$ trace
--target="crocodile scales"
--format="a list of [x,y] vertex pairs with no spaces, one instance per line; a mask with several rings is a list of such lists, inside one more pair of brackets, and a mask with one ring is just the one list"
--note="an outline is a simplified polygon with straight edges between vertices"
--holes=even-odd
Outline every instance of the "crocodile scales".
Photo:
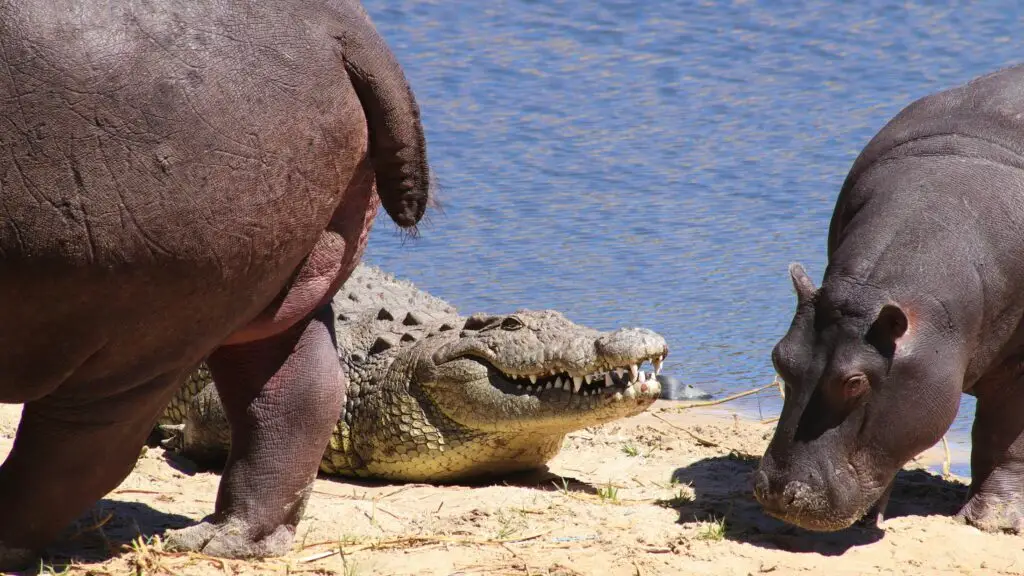
[[[476,314],[461,317],[452,305],[366,264],[359,266],[333,300],[338,348],[348,383],[347,401],[319,467],[326,474],[426,482],[443,482],[541,467],[559,452],[566,433],[640,413],[658,398],[661,387],[655,377],[668,350],[665,339],[650,330],[632,327],[606,333],[572,323],[559,312],[522,310],[506,315]],[[172,437],[165,443],[197,461],[223,462],[230,444],[229,428],[208,371],[201,365],[161,417],[161,428]]]

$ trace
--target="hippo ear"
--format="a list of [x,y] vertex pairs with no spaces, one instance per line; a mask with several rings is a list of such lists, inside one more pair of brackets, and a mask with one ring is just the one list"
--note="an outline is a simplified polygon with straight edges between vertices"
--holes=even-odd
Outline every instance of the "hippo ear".
[[867,333],[866,339],[873,346],[886,358],[891,358],[895,355],[897,341],[905,334],[908,328],[908,319],[905,313],[897,304],[886,304],[881,309],[878,316]]
[[816,289],[813,283],[802,266],[798,263],[792,263],[789,267],[790,274],[798,299],[798,303],[802,303],[813,297]]

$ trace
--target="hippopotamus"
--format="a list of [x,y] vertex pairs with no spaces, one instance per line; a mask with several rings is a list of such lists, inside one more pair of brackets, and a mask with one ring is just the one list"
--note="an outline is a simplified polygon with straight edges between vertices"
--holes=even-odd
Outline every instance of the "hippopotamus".
[[213,513],[198,524],[165,534],[168,547],[226,557],[272,556],[288,551],[323,452],[343,403],[345,385],[334,343],[330,298],[361,258],[374,217],[381,205],[398,227],[413,232],[428,205],[430,178],[419,109],[402,69],[360,4],[353,0],[0,0],[0,402],[25,404],[13,448],[0,469],[0,571],[28,563],[72,521],[129,474],[153,425],[185,376],[206,359],[228,412],[232,446]]
[[857,156],[839,192],[828,232],[826,269],[818,289],[800,265],[789,267],[798,302],[790,327],[771,352],[774,366],[785,383],[785,403],[775,433],[754,476],[754,494],[767,513],[807,529],[829,531],[845,528],[874,510],[868,521],[881,519],[896,472],[914,456],[939,441],[955,419],[963,392],[978,399],[972,432],[971,488],[957,517],[981,529],[1020,532],[1024,524],[1024,210],[1024,66],[1014,66],[916,100],[888,122]]

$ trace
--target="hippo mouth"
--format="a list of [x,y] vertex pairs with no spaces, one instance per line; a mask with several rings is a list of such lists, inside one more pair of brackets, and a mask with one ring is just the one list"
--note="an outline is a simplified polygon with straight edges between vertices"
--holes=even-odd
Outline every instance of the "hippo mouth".
[[810,531],[829,532],[843,529],[851,525],[856,518],[851,519],[847,517],[834,515],[827,499],[804,483],[800,482],[791,482],[786,487],[784,491],[773,500],[758,496],[758,499],[766,513],[775,518]]
[[768,515],[807,530],[821,532],[832,532],[847,528],[864,518],[872,510],[883,514],[888,502],[893,483],[875,481],[872,476],[863,473],[856,458],[851,458],[844,464],[848,473],[839,474],[841,468],[831,469],[829,476],[829,482],[814,486],[799,480],[788,480],[779,491],[780,482],[776,483],[773,490],[769,475],[760,468],[754,475],[754,496]]

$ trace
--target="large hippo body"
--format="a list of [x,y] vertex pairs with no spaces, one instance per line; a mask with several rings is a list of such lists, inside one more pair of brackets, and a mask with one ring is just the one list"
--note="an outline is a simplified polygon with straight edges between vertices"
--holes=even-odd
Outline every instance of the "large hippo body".
[[981,77],[968,84],[915,101],[886,125],[857,158],[839,194],[828,235],[828,264],[819,290],[797,264],[790,268],[799,303],[790,329],[773,350],[773,360],[787,391],[780,421],[755,478],[755,494],[768,512],[809,529],[832,530],[850,525],[877,504],[880,514],[895,474],[908,460],[940,439],[955,418],[963,391],[978,398],[973,434],[972,490],[959,516],[980,527],[1018,531],[1024,526],[1024,241],[1024,67],[1017,66]]
[[233,451],[222,481],[215,513],[201,524],[167,535],[173,546],[231,556],[279,554],[288,548],[326,441],[338,415],[345,390],[324,304],[358,262],[379,202],[400,227],[414,226],[427,201],[427,164],[417,105],[398,65],[359,4],[349,0],[0,0],[0,401],[26,404],[14,448],[0,470],[0,570],[22,564],[129,472],[149,431],[183,376],[206,357],[231,413]]

